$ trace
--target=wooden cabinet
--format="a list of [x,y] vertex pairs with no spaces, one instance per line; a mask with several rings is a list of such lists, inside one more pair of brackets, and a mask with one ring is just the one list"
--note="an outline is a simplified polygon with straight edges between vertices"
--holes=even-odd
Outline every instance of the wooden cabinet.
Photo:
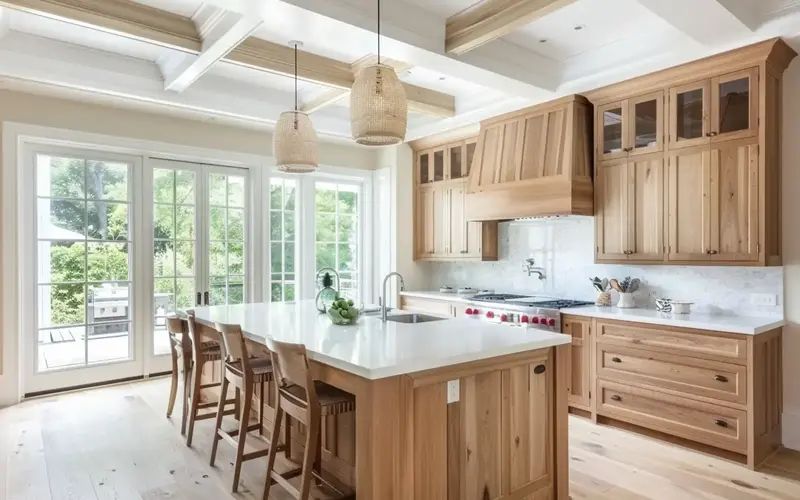
[[797,54],[781,40],[775,39],[589,92],[587,96],[595,105],[596,155],[595,162],[596,262],[709,265],[781,265],[780,140],[782,129],[781,105],[783,72]]
[[593,347],[595,354],[593,366],[595,405],[599,423],[620,421],[733,452],[751,467],[757,467],[781,442],[780,424],[782,379],[781,365],[782,333],[779,329],[757,335],[741,335],[601,319],[596,319]]
[[601,163],[598,167],[595,183],[596,209],[595,221],[596,233],[596,258],[597,262],[608,261],[625,261],[640,262],[661,261],[664,257],[664,240],[663,236],[664,214],[664,176],[663,159],[661,155],[647,155]]
[[591,411],[592,371],[592,355],[591,328],[592,318],[569,316],[563,315],[562,320],[562,333],[572,336],[572,342],[570,346],[570,358],[569,405],[587,411]]
[[664,140],[664,91],[654,92],[599,106],[597,112],[597,159],[608,160],[662,151]]
[[758,262],[759,258],[759,153],[759,146],[751,140],[733,141],[715,145],[710,149],[692,150],[670,157],[669,178],[669,261],[732,262]]
[[[466,218],[466,193],[469,174],[476,147],[476,138],[453,142],[416,153],[416,179],[414,229],[415,260],[455,261],[472,260],[497,260],[497,222],[468,222]],[[442,167],[441,173],[439,169],[440,158]]]

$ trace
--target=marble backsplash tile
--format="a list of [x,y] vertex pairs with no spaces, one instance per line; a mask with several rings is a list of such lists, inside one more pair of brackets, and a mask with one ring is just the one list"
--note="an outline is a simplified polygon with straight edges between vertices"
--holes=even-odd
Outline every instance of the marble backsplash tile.
[[[587,279],[594,276],[623,279],[626,275],[642,279],[642,286],[635,296],[637,307],[654,308],[653,299],[659,297],[694,301],[693,311],[726,314],[783,316],[783,268],[712,267],[698,266],[635,266],[594,264],[594,219],[590,217],[577,217],[564,220],[502,223],[500,227],[500,260],[496,262],[474,263],[423,263],[429,277],[429,289],[435,289],[442,285],[494,288],[499,291],[550,295],[575,299],[594,300],[596,293]],[[524,259],[534,257],[537,266],[544,268],[547,279],[540,281],[535,274],[529,277],[523,270]],[[751,294],[771,294],[778,297],[777,307],[754,306],[751,302]]]

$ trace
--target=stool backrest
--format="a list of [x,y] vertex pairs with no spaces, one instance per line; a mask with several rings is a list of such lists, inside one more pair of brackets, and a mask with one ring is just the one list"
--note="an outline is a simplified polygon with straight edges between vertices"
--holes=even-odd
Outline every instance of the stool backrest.
[[243,372],[247,374],[251,372],[249,360],[249,355],[246,343],[240,325],[215,323],[215,328],[219,333],[221,338],[224,351],[223,356],[226,363],[234,363],[241,362]]
[[178,334],[183,335],[187,334],[188,324],[186,318],[175,315],[171,315],[166,318],[167,324],[167,330],[169,334]]
[[280,342],[268,337],[267,346],[271,352],[273,371],[279,390],[290,385],[296,385],[305,390],[306,396],[304,403],[309,404],[316,404],[317,397],[305,346],[306,345]]
[[207,328],[199,329],[197,327],[194,310],[188,310],[187,312],[188,335],[191,341],[191,347],[193,359],[195,363],[199,363],[200,359],[200,352],[203,345],[208,342],[218,342],[218,338],[208,332],[211,330]]

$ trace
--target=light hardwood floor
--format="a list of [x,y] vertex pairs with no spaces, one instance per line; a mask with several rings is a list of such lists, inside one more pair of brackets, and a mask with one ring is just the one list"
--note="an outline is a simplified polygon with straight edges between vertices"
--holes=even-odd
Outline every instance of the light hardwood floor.
[[[238,495],[232,496],[229,491],[232,469],[233,450],[220,446],[216,468],[208,465],[213,421],[199,422],[196,429],[194,449],[187,449],[179,433],[180,420],[177,411],[170,422],[164,416],[169,383],[164,379],[79,392],[30,401],[0,411],[0,500],[108,499],[133,500],[177,499],[181,500],[260,499],[265,475],[266,459],[244,463],[243,484]],[[739,465],[612,428],[595,426],[574,416],[570,422],[571,495],[573,499],[631,500],[638,499],[668,500],[699,499],[726,500],[795,500],[800,498],[800,453],[786,451],[772,458],[764,469],[756,473]],[[278,489],[273,489],[275,500],[286,499]]]

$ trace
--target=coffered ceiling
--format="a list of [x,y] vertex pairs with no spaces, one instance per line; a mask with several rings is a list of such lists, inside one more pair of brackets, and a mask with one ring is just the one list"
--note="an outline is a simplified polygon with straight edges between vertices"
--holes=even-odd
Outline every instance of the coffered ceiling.
[[[377,60],[376,0],[0,0],[0,86],[112,102],[200,119],[212,119],[267,129],[294,103],[293,55],[287,41],[297,39],[304,43],[299,56],[300,106],[309,112],[319,133],[330,140],[345,141],[349,136],[349,88],[359,67]],[[410,100],[408,140],[418,138],[563,95],[583,91],[776,36],[783,36],[791,45],[800,37],[800,0],[477,0],[383,0],[382,51],[384,61],[397,69]]]

